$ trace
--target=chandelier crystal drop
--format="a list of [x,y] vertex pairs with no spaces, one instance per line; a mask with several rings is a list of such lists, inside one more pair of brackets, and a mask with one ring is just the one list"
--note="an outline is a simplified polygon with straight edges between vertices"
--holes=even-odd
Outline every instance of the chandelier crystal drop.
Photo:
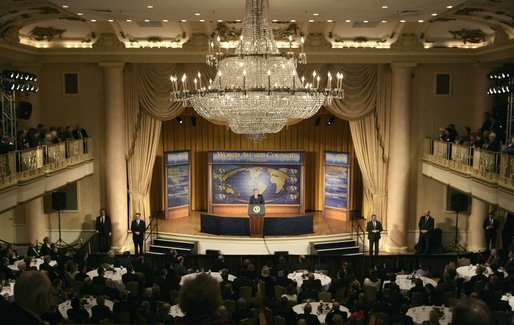
[[328,72],[325,87],[320,88],[321,77],[314,72],[312,76],[299,78],[296,68],[297,64],[305,64],[307,60],[303,48],[303,36],[301,40],[301,51],[296,55],[292,48],[293,37],[289,37],[289,51],[281,54],[274,39],[270,16],[268,0],[247,0],[242,32],[239,43],[233,53],[229,53],[228,48],[222,52],[220,36],[216,37],[217,51],[213,41],[209,41],[209,53],[206,59],[206,64],[217,68],[216,77],[207,84],[202,84],[202,77],[200,73],[192,78],[185,76],[171,76],[172,90],[170,97],[172,101],[181,102],[186,106],[191,104],[197,113],[208,120],[223,121],[235,133],[248,135],[253,141],[260,141],[269,133],[278,133],[289,121],[308,118],[315,114],[324,103],[343,98],[342,81],[343,75],[339,72],[334,77]]

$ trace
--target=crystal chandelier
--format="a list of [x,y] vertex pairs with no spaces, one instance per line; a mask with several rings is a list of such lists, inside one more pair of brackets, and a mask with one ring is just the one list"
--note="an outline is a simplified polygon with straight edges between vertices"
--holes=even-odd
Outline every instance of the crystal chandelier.
[[247,0],[242,32],[239,43],[233,53],[221,51],[220,36],[217,37],[217,51],[213,42],[209,41],[209,53],[206,59],[207,65],[217,67],[216,77],[207,84],[202,84],[200,72],[192,81],[185,74],[179,79],[176,75],[170,78],[172,85],[171,100],[181,102],[185,105],[191,104],[197,113],[208,120],[224,121],[232,131],[238,134],[245,134],[255,141],[265,138],[266,134],[279,132],[290,120],[307,119],[316,113],[323,104],[343,97],[342,82],[343,74],[337,73],[333,82],[332,74],[328,73],[325,87],[320,88],[321,77],[314,72],[310,78],[300,78],[296,70],[297,64],[305,64],[307,60],[303,48],[303,36],[301,40],[301,51],[297,56],[292,50],[292,36],[289,37],[289,52],[280,53],[274,38],[269,11],[269,0]]

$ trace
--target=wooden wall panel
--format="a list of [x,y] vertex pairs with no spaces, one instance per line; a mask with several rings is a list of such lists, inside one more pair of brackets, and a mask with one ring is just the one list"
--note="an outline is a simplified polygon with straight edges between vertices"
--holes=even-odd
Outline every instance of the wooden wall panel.
[[[334,123],[330,126],[326,124],[331,115],[323,108],[313,117],[294,125],[288,126],[277,134],[272,134],[262,141],[256,144],[243,135],[237,135],[230,131],[224,126],[213,124],[199,116],[189,107],[182,116],[184,123],[180,124],[175,120],[163,122],[162,133],[162,145],[157,157],[160,161],[156,162],[151,189],[152,193],[152,204],[161,204],[161,206],[152,207],[152,211],[164,210],[166,202],[165,195],[163,153],[167,151],[184,150],[191,150],[192,162],[192,185],[192,210],[207,210],[208,202],[208,167],[207,162],[209,150],[221,149],[226,150],[296,150],[305,152],[305,210],[323,210],[323,150],[350,152],[351,158],[351,180],[349,204],[349,209],[360,209],[362,205],[362,177],[356,161],[348,122],[336,118]],[[192,126],[191,118],[194,114],[196,121],[196,127]],[[321,119],[320,124],[316,126],[316,120],[319,115]]]

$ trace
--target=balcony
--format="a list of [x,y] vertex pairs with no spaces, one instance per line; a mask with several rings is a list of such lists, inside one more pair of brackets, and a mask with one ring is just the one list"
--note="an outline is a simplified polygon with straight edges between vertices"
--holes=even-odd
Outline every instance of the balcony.
[[74,182],[86,176],[93,174],[93,156],[91,150],[94,141],[90,138],[71,140],[56,144],[40,146],[30,149],[13,151],[0,155],[0,212],[8,210],[17,205],[52,191],[68,183]]
[[495,205],[514,212],[514,156],[451,143],[425,138],[424,142],[422,162],[422,173],[427,176]]

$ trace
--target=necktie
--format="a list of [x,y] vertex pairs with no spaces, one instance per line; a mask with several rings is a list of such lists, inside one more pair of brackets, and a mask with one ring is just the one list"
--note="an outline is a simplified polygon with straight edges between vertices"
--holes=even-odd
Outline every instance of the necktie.
[[377,222],[373,221],[373,226],[376,230],[376,223]]
[[102,225],[104,222],[104,217],[102,217],[102,221],[101,219]]

